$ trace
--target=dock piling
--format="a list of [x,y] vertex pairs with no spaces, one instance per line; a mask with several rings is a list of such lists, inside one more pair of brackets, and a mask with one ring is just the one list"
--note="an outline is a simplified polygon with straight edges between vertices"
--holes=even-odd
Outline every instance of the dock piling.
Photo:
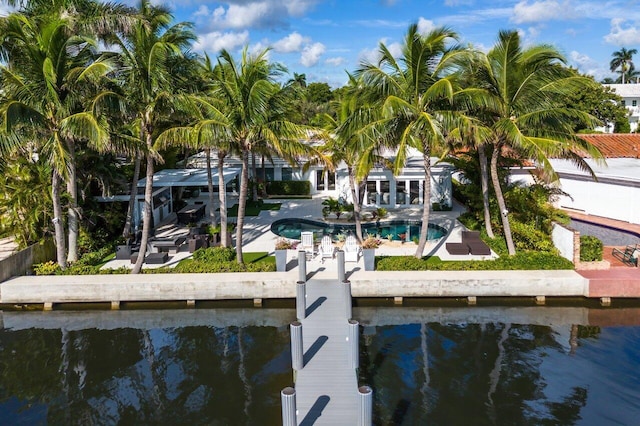
[[302,325],[299,321],[295,321],[290,324],[291,346],[292,368],[297,371],[302,369],[304,365],[303,354],[304,356],[303,346]]
[[350,281],[346,280],[342,282],[343,284],[344,298],[345,308],[345,312],[347,320],[348,320],[352,318],[352,302],[351,289],[351,285]]
[[355,369],[359,368],[359,322],[355,320],[349,320],[349,331],[348,335],[349,353],[349,367]]
[[296,287],[296,305],[297,319],[301,320],[306,318],[306,282],[302,281],[298,281]]
[[299,276],[298,281],[306,282],[307,280],[306,263],[306,253],[304,250],[300,250],[299,252],[298,250],[298,256]]
[[372,396],[373,392],[371,387],[365,385],[358,388],[359,400],[359,405],[358,426],[372,426]]
[[296,393],[294,387],[285,387],[281,392],[282,418],[282,422],[283,426],[297,426],[296,405]]
[[338,282],[342,282],[346,280],[345,264],[345,254],[343,250],[338,250],[336,256],[337,260],[338,272]]

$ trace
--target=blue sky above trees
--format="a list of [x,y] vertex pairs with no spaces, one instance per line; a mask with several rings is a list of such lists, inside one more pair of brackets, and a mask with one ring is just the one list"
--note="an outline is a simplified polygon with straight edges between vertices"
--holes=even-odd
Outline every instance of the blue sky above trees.
[[[270,60],[284,63],[291,73],[306,73],[308,81],[324,81],[336,87],[346,83],[345,70],[353,71],[362,59],[374,60],[378,42],[383,41],[392,49],[398,49],[409,24],[416,21],[425,32],[434,26],[447,25],[459,33],[463,44],[471,44],[481,49],[487,49],[493,45],[500,29],[517,29],[526,43],[551,43],[563,52],[571,65],[601,80],[606,77],[617,77],[608,70],[611,54],[622,47],[640,49],[640,0],[568,0],[518,1],[440,0],[436,1],[414,0],[234,0],[219,2],[203,0],[172,0],[164,2],[172,9],[177,21],[194,21],[199,38],[195,50],[215,55],[222,47],[236,53],[246,44],[255,49],[271,46]],[[137,0],[127,0],[123,3],[135,4]]]

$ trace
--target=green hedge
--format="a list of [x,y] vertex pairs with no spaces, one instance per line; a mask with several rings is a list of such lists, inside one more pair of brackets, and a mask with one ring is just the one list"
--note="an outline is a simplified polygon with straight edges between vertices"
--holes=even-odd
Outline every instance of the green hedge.
[[428,257],[420,259],[410,256],[377,257],[376,266],[376,270],[381,271],[408,271],[431,270],[539,270],[552,270],[573,269],[573,263],[563,257],[550,253],[527,251],[529,252],[520,252],[513,256],[503,256],[495,260],[471,261],[443,261],[437,257]]
[[310,195],[311,189],[311,183],[308,181],[272,181],[267,184],[267,195]]
[[601,261],[603,253],[603,244],[601,240],[596,237],[592,236],[580,236],[580,261]]

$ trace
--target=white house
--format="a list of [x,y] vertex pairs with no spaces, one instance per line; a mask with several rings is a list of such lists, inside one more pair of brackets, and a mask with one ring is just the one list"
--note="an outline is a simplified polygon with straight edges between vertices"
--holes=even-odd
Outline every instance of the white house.
[[[557,201],[556,206],[561,208],[574,210],[586,214],[609,218],[640,225],[640,134],[592,134],[580,136],[594,145],[601,151],[606,159],[606,165],[602,165],[590,158],[585,159],[595,173],[597,180],[593,179],[590,174],[578,169],[570,161],[559,159],[551,159],[550,161],[560,178],[559,186],[569,196],[563,196]],[[524,169],[522,172],[513,171],[512,179],[517,180],[527,180]]]
[[[629,120],[631,132],[635,132],[638,127],[638,123],[640,119],[640,84],[604,84],[603,86],[611,88],[614,92],[622,98],[622,105],[627,108],[629,115]],[[613,133],[614,129],[613,123],[608,123],[605,127],[597,128],[596,130],[608,133]]]
[[[369,207],[376,207],[397,208],[420,205],[424,204],[424,171],[422,155],[416,151],[412,151],[408,156],[405,166],[396,177],[390,170],[381,166],[373,168],[370,172],[366,184],[363,205]],[[341,198],[351,202],[347,168],[345,164],[340,164],[335,171],[330,171],[320,166],[311,166],[308,170],[303,170],[303,163],[293,167],[282,159],[275,158],[271,161],[263,158],[256,158],[257,180],[273,181],[288,180],[309,180],[312,194],[322,194],[328,197]],[[454,168],[448,163],[437,163],[438,158],[432,157],[431,203],[437,203],[448,206],[452,206],[452,189],[451,176]],[[206,161],[204,153],[199,153],[188,160],[187,167],[205,168]],[[230,157],[225,160],[224,167],[235,169],[241,167],[240,159]],[[217,168],[217,159],[212,157],[212,167]],[[392,160],[392,154],[387,155]]]

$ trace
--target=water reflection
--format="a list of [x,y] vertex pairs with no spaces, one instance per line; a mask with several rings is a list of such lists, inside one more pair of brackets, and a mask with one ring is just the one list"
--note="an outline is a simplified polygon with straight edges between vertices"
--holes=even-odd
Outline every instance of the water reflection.
[[[293,310],[225,309],[94,312],[3,312],[0,334],[0,415],[4,424],[192,424],[235,425],[280,424],[280,390],[292,384],[288,324],[296,314]],[[616,310],[590,310],[585,308],[515,307],[469,308],[374,308],[354,308],[354,317],[361,321],[359,381],[374,388],[374,418],[377,424],[445,424],[635,424],[640,412],[640,330],[638,309]]]

